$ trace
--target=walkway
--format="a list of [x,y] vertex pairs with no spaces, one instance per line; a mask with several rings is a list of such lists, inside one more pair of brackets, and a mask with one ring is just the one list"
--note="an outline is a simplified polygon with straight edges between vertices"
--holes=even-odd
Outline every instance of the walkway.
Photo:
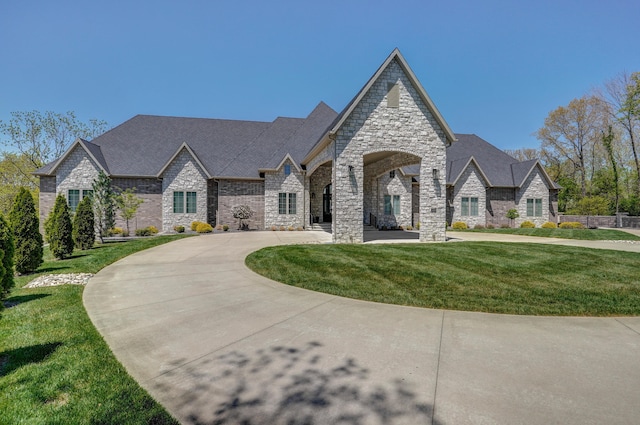
[[196,424],[497,424],[637,424],[640,414],[640,318],[565,318],[514,316],[411,308],[357,301],[286,286],[255,275],[244,266],[243,257],[260,247],[278,244],[327,242],[330,235],[320,232],[250,232],[204,236],[186,239],[135,254],[102,270],[89,282],[83,298],[91,319],[133,377],[183,423]]

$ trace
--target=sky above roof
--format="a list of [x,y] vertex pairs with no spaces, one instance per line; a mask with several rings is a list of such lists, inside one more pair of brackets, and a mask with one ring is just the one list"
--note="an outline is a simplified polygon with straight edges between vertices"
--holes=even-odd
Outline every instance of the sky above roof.
[[449,125],[455,133],[474,133],[502,149],[539,146],[532,133],[542,126],[549,112],[583,95],[622,72],[640,71],[640,3],[636,0],[437,1],[430,0],[381,2],[377,1],[180,1],[13,1],[0,2],[0,120],[8,121],[11,111],[38,110],[75,111],[80,119],[100,118],[115,126],[137,114],[271,121],[279,116],[304,117],[322,100],[339,113],[397,46]]

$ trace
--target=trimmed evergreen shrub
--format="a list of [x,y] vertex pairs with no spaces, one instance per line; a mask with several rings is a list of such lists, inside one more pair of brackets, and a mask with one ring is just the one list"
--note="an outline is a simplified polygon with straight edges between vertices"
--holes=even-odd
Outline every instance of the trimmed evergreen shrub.
[[14,201],[9,217],[9,222],[14,234],[14,241],[15,245],[14,260],[15,268],[18,273],[25,273],[34,271],[43,263],[43,241],[42,236],[39,231],[39,220],[37,216],[33,199],[31,193],[22,186]]
[[86,250],[92,248],[95,242],[95,221],[91,197],[86,196],[80,203],[77,208],[76,213],[73,219],[73,228],[72,235],[75,247],[81,250]]
[[547,221],[540,226],[543,228],[557,228],[557,227],[556,223],[550,222]]
[[154,226],[152,225],[147,227],[152,235],[158,234],[159,232],[157,228]]
[[146,227],[144,228],[136,229],[135,231],[135,235],[138,236],[151,236],[152,234],[152,233],[148,227]]
[[496,227],[492,224],[487,224],[486,229],[493,229]]
[[560,223],[559,228],[566,229],[584,229],[585,227],[582,223],[578,222],[562,222],[564,223]]
[[197,229],[198,225],[203,224],[207,224],[199,221],[193,221],[190,227],[192,231],[197,231]]
[[68,256],[73,252],[74,243],[72,235],[72,226],[69,209],[66,199],[63,195],[57,195],[54,207],[47,220],[49,224],[49,233],[47,236],[50,250],[54,257],[58,259],[63,259]]
[[465,222],[457,221],[452,224],[452,228],[455,230],[461,230],[468,229],[468,227],[466,223]]
[[0,273],[4,273],[0,281],[0,298],[10,290],[14,285],[13,261],[14,251],[14,237],[9,225],[2,214],[0,214],[0,250],[3,254],[0,270]]
[[199,233],[209,233],[213,232],[213,228],[210,224],[201,222],[196,226],[195,231]]
[[521,223],[520,228],[535,228],[535,224],[533,222],[529,221],[525,221]]
[[485,228],[485,226],[481,224],[476,224],[474,227],[474,229],[478,229],[480,230]]
[[184,233],[185,231],[185,227],[180,225],[177,225],[173,227],[174,231],[176,231],[178,233]]

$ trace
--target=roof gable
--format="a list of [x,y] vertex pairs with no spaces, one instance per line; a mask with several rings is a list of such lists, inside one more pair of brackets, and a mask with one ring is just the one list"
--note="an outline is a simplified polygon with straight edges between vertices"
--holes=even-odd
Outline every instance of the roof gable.
[[419,81],[398,49],[396,48],[392,52],[378,69],[356,95],[347,105],[327,129],[314,146],[307,154],[302,161],[303,164],[308,162],[331,142],[331,139],[342,126],[372,87],[378,80],[386,69],[395,61],[396,61],[419,96],[444,133],[449,144],[456,140],[454,134]]
[[35,175],[53,175],[58,168],[77,147],[82,148],[98,167],[108,175],[109,175],[109,171],[99,146],[97,146],[83,139],[77,138],[59,159],[44,166],[34,172]]
[[492,186],[491,182],[473,156],[470,156],[466,161],[462,160],[456,161],[455,168],[453,165],[450,172],[451,176],[447,178],[452,180],[451,184],[455,186],[466,170],[472,165],[476,168],[485,182],[486,186]]
[[178,148],[174,154],[165,164],[156,175],[158,178],[162,176],[166,170],[175,160],[180,154],[184,150],[193,158],[196,163],[210,180],[211,176],[209,172],[186,142]]

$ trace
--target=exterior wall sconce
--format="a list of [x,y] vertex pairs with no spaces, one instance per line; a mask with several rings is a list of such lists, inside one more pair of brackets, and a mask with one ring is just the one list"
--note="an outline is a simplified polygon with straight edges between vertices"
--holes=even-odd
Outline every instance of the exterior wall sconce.
[[312,192],[311,195],[311,199],[315,199],[316,195],[315,196],[315,192]]
[[354,167],[353,165],[349,165],[348,168],[350,177],[351,176],[355,175],[354,174]]
[[439,178],[439,170],[434,168],[433,170],[432,168],[433,179],[436,180]]

